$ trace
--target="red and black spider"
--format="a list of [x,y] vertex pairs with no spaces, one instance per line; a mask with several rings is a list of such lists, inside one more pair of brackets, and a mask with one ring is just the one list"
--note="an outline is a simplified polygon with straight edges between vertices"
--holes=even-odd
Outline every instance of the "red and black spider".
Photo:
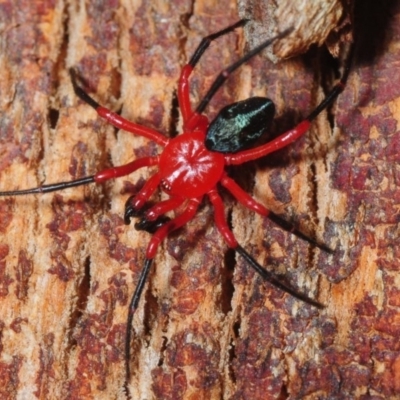
[[[195,66],[212,41],[244,25],[246,21],[242,20],[203,39],[190,60],[182,69],[178,85],[178,99],[183,122],[183,133],[173,138],[168,138],[156,131],[136,124],[101,106],[78,85],[78,78],[75,70],[71,69],[72,85],[77,96],[96,110],[98,115],[116,127],[150,139],[164,148],[159,156],[139,158],[125,165],[104,170],[93,175],[71,181],[52,184],[26,190],[0,192],[0,196],[11,196],[50,192],[91,183],[102,183],[111,179],[127,175],[143,167],[158,167],[158,171],[149,179],[138,193],[127,200],[124,217],[125,223],[129,224],[131,218],[139,218],[134,229],[148,231],[152,236],[147,248],[145,262],[129,306],[125,347],[126,363],[126,385],[130,375],[130,350],[132,321],[154,258],[160,244],[170,232],[183,226],[194,217],[199,206],[205,196],[209,198],[215,212],[215,224],[229,247],[238,253],[267,281],[298,299],[317,307],[323,307],[319,303],[287,286],[265,269],[237,242],[226,220],[223,203],[217,189],[218,183],[229,191],[244,206],[273,221],[283,228],[325,251],[330,251],[327,247],[307,237],[257,202],[231,179],[226,172],[226,166],[239,165],[263,157],[292,143],[303,135],[320,112],[330,105],[344,88],[350,69],[350,60],[346,65],[343,76],[317,107],[298,125],[263,145],[249,149],[266,131],[274,116],[275,108],[272,100],[262,97],[255,97],[225,106],[211,123],[203,113],[211,99],[230,74],[273,42],[289,33],[289,29],[266,41],[221,72],[194,112],[189,101],[189,78]],[[150,207],[148,201],[158,187],[170,197]],[[185,210],[171,220],[165,214],[183,206]]]

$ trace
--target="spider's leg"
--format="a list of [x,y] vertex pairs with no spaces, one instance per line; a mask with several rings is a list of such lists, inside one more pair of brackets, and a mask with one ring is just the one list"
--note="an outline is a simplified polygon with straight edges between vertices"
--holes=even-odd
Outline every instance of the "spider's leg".
[[208,36],[202,39],[202,40],[192,56],[189,62],[183,68],[180,77],[178,87],[178,98],[181,111],[184,123],[186,123],[193,114],[191,107],[190,101],[189,86],[189,78],[194,68],[203,54],[209,46],[211,42],[220,37],[226,34],[231,32],[237,28],[243,26],[248,20],[241,20],[226,28]]
[[246,251],[239,245],[235,249],[248,263],[262,278],[269,282],[276,287],[296,298],[302,301],[323,310],[324,305],[314,300],[303,294],[284,284],[274,275],[265,269]]
[[200,59],[211,43],[213,41],[220,37],[225,35],[235,30],[236,28],[244,26],[249,20],[243,19],[219,31],[204,37],[196,49],[188,63],[193,68],[196,66]]
[[335,251],[327,246],[327,245],[309,237],[299,230],[291,223],[282,218],[278,215],[270,211],[269,212],[268,218],[281,228],[286,231],[293,234],[303,240],[325,252],[334,255]]
[[342,77],[339,81],[331,90],[314,110],[302,121],[298,125],[269,142],[253,149],[246,150],[233,154],[228,154],[225,156],[227,165],[237,165],[263,157],[292,143],[306,133],[310,126],[312,120],[313,120],[325,109],[332,104],[340,93],[344,90],[347,79],[350,72],[354,52],[354,48],[352,45],[347,59]]
[[132,326],[133,318],[138,306],[151,266],[159,245],[169,233],[181,227],[191,220],[195,216],[198,207],[201,201],[201,198],[189,200],[187,207],[182,213],[159,228],[152,237],[148,245],[146,252],[146,257],[143,269],[140,276],[129,306],[127,321],[125,348],[126,364],[126,379],[125,386],[127,390],[130,376],[130,347],[132,335]]
[[176,209],[184,203],[185,199],[177,197],[172,197],[168,199],[157,203],[145,211],[138,222],[134,224],[136,230],[142,230],[146,231],[150,233],[156,233],[154,232],[171,219],[163,214]]
[[176,217],[167,223],[159,229],[157,231],[152,237],[149,243],[147,250],[146,257],[149,258],[154,258],[156,252],[159,245],[165,238],[169,233],[183,226],[193,218],[197,211],[198,207],[201,202],[202,198],[198,198],[190,199],[184,211]]
[[178,208],[180,206],[186,201],[184,198],[178,197],[170,197],[169,199],[162,201],[161,201],[157,203],[146,211],[144,217],[147,221],[153,221],[160,217],[162,215],[168,212]]
[[331,254],[334,252],[325,245],[309,237],[300,231],[289,222],[283,219],[259,203],[247,193],[232,179],[225,174],[220,181],[221,185],[227,189],[235,198],[247,208],[259,214],[268,218],[287,232],[291,233],[324,251]]
[[150,198],[157,188],[160,183],[161,179],[160,174],[156,173],[147,180],[145,184],[139,192],[135,195],[129,197],[125,205],[124,222],[128,225],[132,217],[142,217],[144,212],[143,209],[147,200]]
[[196,109],[195,113],[201,114],[204,110],[208,104],[211,99],[229,76],[233,72],[257,54],[270,45],[276,40],[288,35],[294,28],[289,28],[262,43],[246,54],[241,58],[226,68],[219,74],[202,100]]
[[125,347],[125,379],[124,386],[127,396],[130,400],[130,393],[128,388],[130,377],[130,346],[132,334],[131,330],[133,319],[135,313],[142,293],[149,274],[153,259],[146,259],[143,268],[140,274],[138,282],[133,295],[130,302],[128,312],[127,324],[126,328]]
[[72,187],[84,185],[92,183],[102,183],[107,180],[127,175],[143,167],[156,165],[158,162],[158,157],[144,157],[127,164],[103,170],[93,175],[70,181],[67,181],[44,185],[34,188],[22,190],[8,191],[0,192],[0,196],[13,196],[20,195],[39,194],[62,190]]
[[105,181],[128,175],[132,173],[141,168],[146,167],[154,166],[158,164],[158,157],[142,157],[124,165],[113,167],[99,172],[94,175],[95,183],[102,183]]
[[97,103],[78,83],[78,77],[75,69],[71,68],[70,70],[71,80],[75,94],[83,101],[95,109],[99,116],[103,118],[115,127],[147,138],[155,142],[160,145],[165,147],[168,142],[168,139],[158,132],[154,130],[129,121],[117,114]]
[[319,308],[323,308],[323,305],[318,302],[299,292],[281,282],[278,278],[264,268],[247,252],[239,245],[228,225],[225,216],[223,203],[221,198],[217,192],[214,190],[208,193],[211,203],[213,204],[215,217],[215,224],[229,246],[241,255],[249,264],[253,268],[262,276],[262,278],[283,291],[304,302]]
[[191,73],[201,57],[212,41],[232,31],[238,27],[245,25],[248,20],[241,20],[236,23],[222,30],[204,38],[194,53],[188,64],[183,67],[180,78],[178,88],[178,99],[183,118],[185,129],[202,128],[206,129],[208,125],[208,121],[202,114],[209,102],[228,77],[233,72],[250,59],[267,47],[276,40],[285,36],[292,31],[292,27],[267,40],[246,54],[237,61],[226,68],[219,74],[202,100],[194,112],[192,111],[189,96],[189,84],[188,80]]

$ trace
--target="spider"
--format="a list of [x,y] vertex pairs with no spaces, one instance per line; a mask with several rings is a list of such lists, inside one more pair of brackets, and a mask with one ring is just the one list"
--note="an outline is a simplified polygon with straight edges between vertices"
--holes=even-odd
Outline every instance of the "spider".
[[[180,228],[194,217],[204,197],[208,197],[214,209],[216,227],[230,248],[236,251],[262,278],[298,299],[319,308],[323,307],[320,303],[286,285],[259,264],[237,241],[228,225],[225,215],[223,202],[217,188],[218,184],[228,190],[242,205],[264,217],[269,218],[283,228],[325,251],[332,252],[329,248],[306,236],[256,201],[237,184],[226,172],[226,166],[239,165],[263,157],[290,144],[306,133],[311,123],[324,109],[330,105],[343,90],[350,70],[350,60],[346,65],[341,79],[311,113],[295,127],[264,144],[256,147],[251,147],[265,132],[274,116],[275,108],[272,100],[262,97],[254,97],[228,105],[221,110],[211,123],[203,113],[209,102],[231,73],[276,40],[287,35],[292,29],[286,30],[261,44],[222,71],[194,111],[189,100],[189,78],[194,68],[212,41],[245,25],[247,20],[240,21],[204,38],[199,45],[190,60],[182,69],[178,85],[178,98],[183,124],[183,133],[173,138],[169,138],[154,130],[129,121],[99,104],[80,86],[78,74],[74,69],[70,70],[73,89],[80,99],[95,109],[99,116],[118,128],[148,138],[163,148],[161,154],[137,159],[127,164],[107,169],[76,180],[43,185],[32,189],[0,192],[0,196],[12,196],[45,193],[92,183],[100,184],[108,180],[124,176],[144,167],[158,167],[158,171],[151,176],[137,194],[128,198],[125,207],[124,222],[129,225],[131,218],[138,218],[134,229],[148,231],[152,236],[147,247],[144,264],[137,285],[130,302],[127,319],[125,346],[125,360],[126,388],[130,378],[130,349],[133,318],[159,246],[169,233]],[[151,206],[148,201],[158,187],[170,197]],[[179,208],[184,210],[172,219],[164,215]]]

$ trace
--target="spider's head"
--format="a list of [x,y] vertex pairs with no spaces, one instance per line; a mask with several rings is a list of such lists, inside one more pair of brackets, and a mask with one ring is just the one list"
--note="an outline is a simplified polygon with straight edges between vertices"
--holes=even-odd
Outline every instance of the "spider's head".
[[216,117],[210,124],[206,135],[205,144],[207,150],[224,153],[234,153],[249,147],[255,143],[269,127],[274,117],[275,111],[274,103],[270,99],[262,97],[254,97],[228,105],[221,110]]

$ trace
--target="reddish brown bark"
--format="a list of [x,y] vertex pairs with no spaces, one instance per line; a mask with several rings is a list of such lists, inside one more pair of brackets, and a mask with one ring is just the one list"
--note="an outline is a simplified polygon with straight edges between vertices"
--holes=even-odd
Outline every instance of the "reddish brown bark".
[[[270,209],[294,219],[309,235],[314,235],[336,250],[334,256],[324,254],[236,204],[226,195],[227,209],[232,211],[232,225],[239,242],[269,269],[273,269],[294,286],[327,305],[321,312],[267,285],[228,250],[214,227],[212,212],[207,202],[192,223],[169,238],[160,250],[134,326],[131,390],[133,399],[246,399],[397,398],[400,394],[398,268],[399,153],[399,24],[400,6],[395,1],[392,6],[370,11],[375,19],[359,9],[360,51],[346,89],[332,109],[318,118],[305,138],[268,159],[231,171],[239,183]],[[179,70],[202,37],[238,19],[233,1],[185,2],[94,2],[65,4],[62,0],[42,2],[0,2],[2,33],[0,92],[1,190],[27,187],[85,176],[103,168],[157,152],[157,147],[145,140],[109,127],[73,95],[67,68],[76,66],[96,100],[135,121],[169,134],[176,122],[174,97]],[[124,226],[122,218],[125,199],[142,185],[151,172],[144,170],[101,187],[74,188],[57,194],[0,199],[0,383],[1,398],[86,399],[124,399],[124,342],[127,306],[140,272],[149,235]],[[332,68],[325,57],[315,51],[306,56],[274,65],[259,56],[231,77],[206,110],[211,118],[224,104],[253,95],[267,95],[277,103],[277,119],[272,128],[278,134],[302,119],[330,85]],[[192,79],[194,105],[218,71],[239,56],[243,40],[241,31],[222,39],[208,51]]]

